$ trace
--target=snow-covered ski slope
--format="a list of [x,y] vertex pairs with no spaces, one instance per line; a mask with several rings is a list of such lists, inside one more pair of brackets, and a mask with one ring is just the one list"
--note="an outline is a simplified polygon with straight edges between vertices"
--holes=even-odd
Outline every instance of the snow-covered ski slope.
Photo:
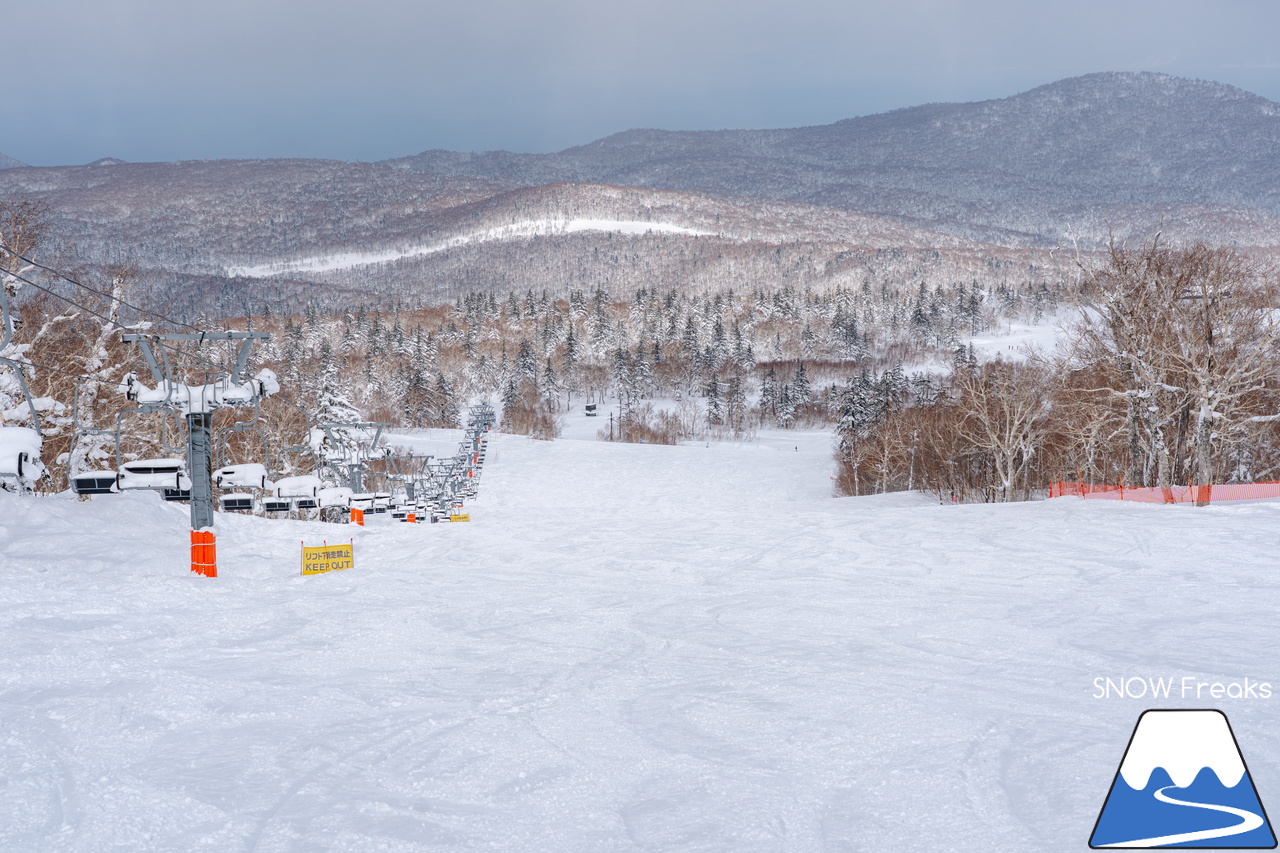
[[[471,524],[338,526],[220,516],[216,581],[188,574],[186,510],[135,494],[82,502],[0,496],[0,849],[7,851],[874,851],[1082,851],[1139,712],[1149,707],[1220,707],[1229,715],[1264,804],[1280,803],[1280,699],[1094,699],[1094,677],[1168,676],[1280,682],[1274,650],[1280,600],[1275,559],[1280,504],[1166,508],[1068,499],[1008,506],[939,506],[923,497],[830,498],[830,436],[786,433],[751,445],[663,447],[566,440],[548,443],[495,434]],[[299,575],[299,543],[355,539],[356,568],[306,579]],[[415,443],[451,448],[456,438],[438,432]]]
[[657,234],[676,234],[688,236],[712,236],[712,232],[667,223],[627,220],[581,219],[529,219],[527,220],[465,233],[432,243],[417,244],[393,249],[346,252],[282,262],[228,268],[227,275],[255,278],[298,272],[325,272],[391,262],[402,259],[438,253],[469,244],[567,234],[589,231],[612,232],[630,235]]

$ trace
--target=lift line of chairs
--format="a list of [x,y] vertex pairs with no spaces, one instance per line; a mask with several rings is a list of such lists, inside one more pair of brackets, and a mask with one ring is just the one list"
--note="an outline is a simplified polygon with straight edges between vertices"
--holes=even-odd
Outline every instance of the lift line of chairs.
[[[214,484],[219,490],[250,489],[255,491],[231,491],[219,496],[220,509],[227,512],[253,512],[259,505],[264,513],[275,515],[302,510],[360,510],[371,513],[389,513],[393,519],[402,521],[428,519],[435,522],[457,517],[466,499],[474,498],[487,447],[487,434],[496,422],[494,410],[487,403],[471,407],[460,450],[453,457],[437,460],[427,456],[417,472],[396,472],[384,477],[395,490],[355,494],[349,487],[325,486],[321,478],[313,474],[282,478],[273,482],[265,465],[252,463],[224,466],[213,473]],[[87,472],[71,478],[72,491],[78,495],[106,495],[132,490],[157,490],[166,501],[189,501],[191,484],[184,458],[162,458],[127,461],[116,471]]]

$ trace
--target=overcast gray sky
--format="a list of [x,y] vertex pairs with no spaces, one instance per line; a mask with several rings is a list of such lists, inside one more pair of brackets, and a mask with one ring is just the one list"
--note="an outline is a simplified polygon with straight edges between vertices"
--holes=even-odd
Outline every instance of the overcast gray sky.
[[1273,0],[1078,0],[1053,4],[1034,0],[889,0],[885,2],[822,0],[460,0],[450,3],[397,0],[204,0],[0,0],[4,12],[4,108],[0,113],[0,151],[32,165],[83,163],[108,155],[132,161],[297,156],[376,160],[430,149],[553,151],[630,128],[703,129],[786,127],[817,124],[921,103],[1003,97],[1068,76],[1107,70],[1150,70],[1229,83],[1280,102],[1280,3]]

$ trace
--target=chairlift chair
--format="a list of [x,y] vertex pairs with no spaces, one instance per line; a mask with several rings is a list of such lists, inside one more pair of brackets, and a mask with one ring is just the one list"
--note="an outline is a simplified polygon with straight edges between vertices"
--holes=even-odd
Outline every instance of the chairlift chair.
[[283,513],[291,511],[292,507],[291,500],[272,497],[266,497],[262,503],[262,508],[265,513]]
[[[123,421],[126,416],[133,414],[160,414],[166,416],[162,419],[159,440],[160,449],[165,453],[185,459],[186,451],[185,428],[182,417],[175,409],[145,405],[120,411],[116,416],[115,441],[115,452],[117,469],[123,471],[126,464],[123,458]],[[181,439],[179,443],[171,443],[166,440],[166,427],[171,416],[173,420],[174,432]],[[183,469],[185,473],[185,460]],[[140,462],[146,460],[134,460]]]
[[41,461],[40,456],[43,439],[36,430],[25,427],[0,427],[0,489],[7,491],[24,492],[33,490],[36,483],[47,476],[47,471]]
[[260,489],[268,489],[274,486],[268,478],[267,466],[260,463],[246,463],[238,465],[227,465],[214,472],[213,477],[216,486],[223,489],[233,487]]
[[353,493],[349,487],[334,486],[320,489],[317,494],[321,508],[336,508],[347,509],[350,505],[350,499]]
[[192,482],[187,474],[185,459],[166,458],[134,460],[121,465],[117,477],[117,487],[120,491],[133,490],[159,490],[163,492],[166,500],[188,500]]
[[79,474],[71,478],[70,483],[73,493],[79,495],[93,495],[114,494],[118,492],[117,484],[118,474],[113,471],[92,471]]
[[219,501],[222,511],[227,512],[253,512],[255,504],[255,498],[253,494],[245,493],[231,493],[219,496]]

